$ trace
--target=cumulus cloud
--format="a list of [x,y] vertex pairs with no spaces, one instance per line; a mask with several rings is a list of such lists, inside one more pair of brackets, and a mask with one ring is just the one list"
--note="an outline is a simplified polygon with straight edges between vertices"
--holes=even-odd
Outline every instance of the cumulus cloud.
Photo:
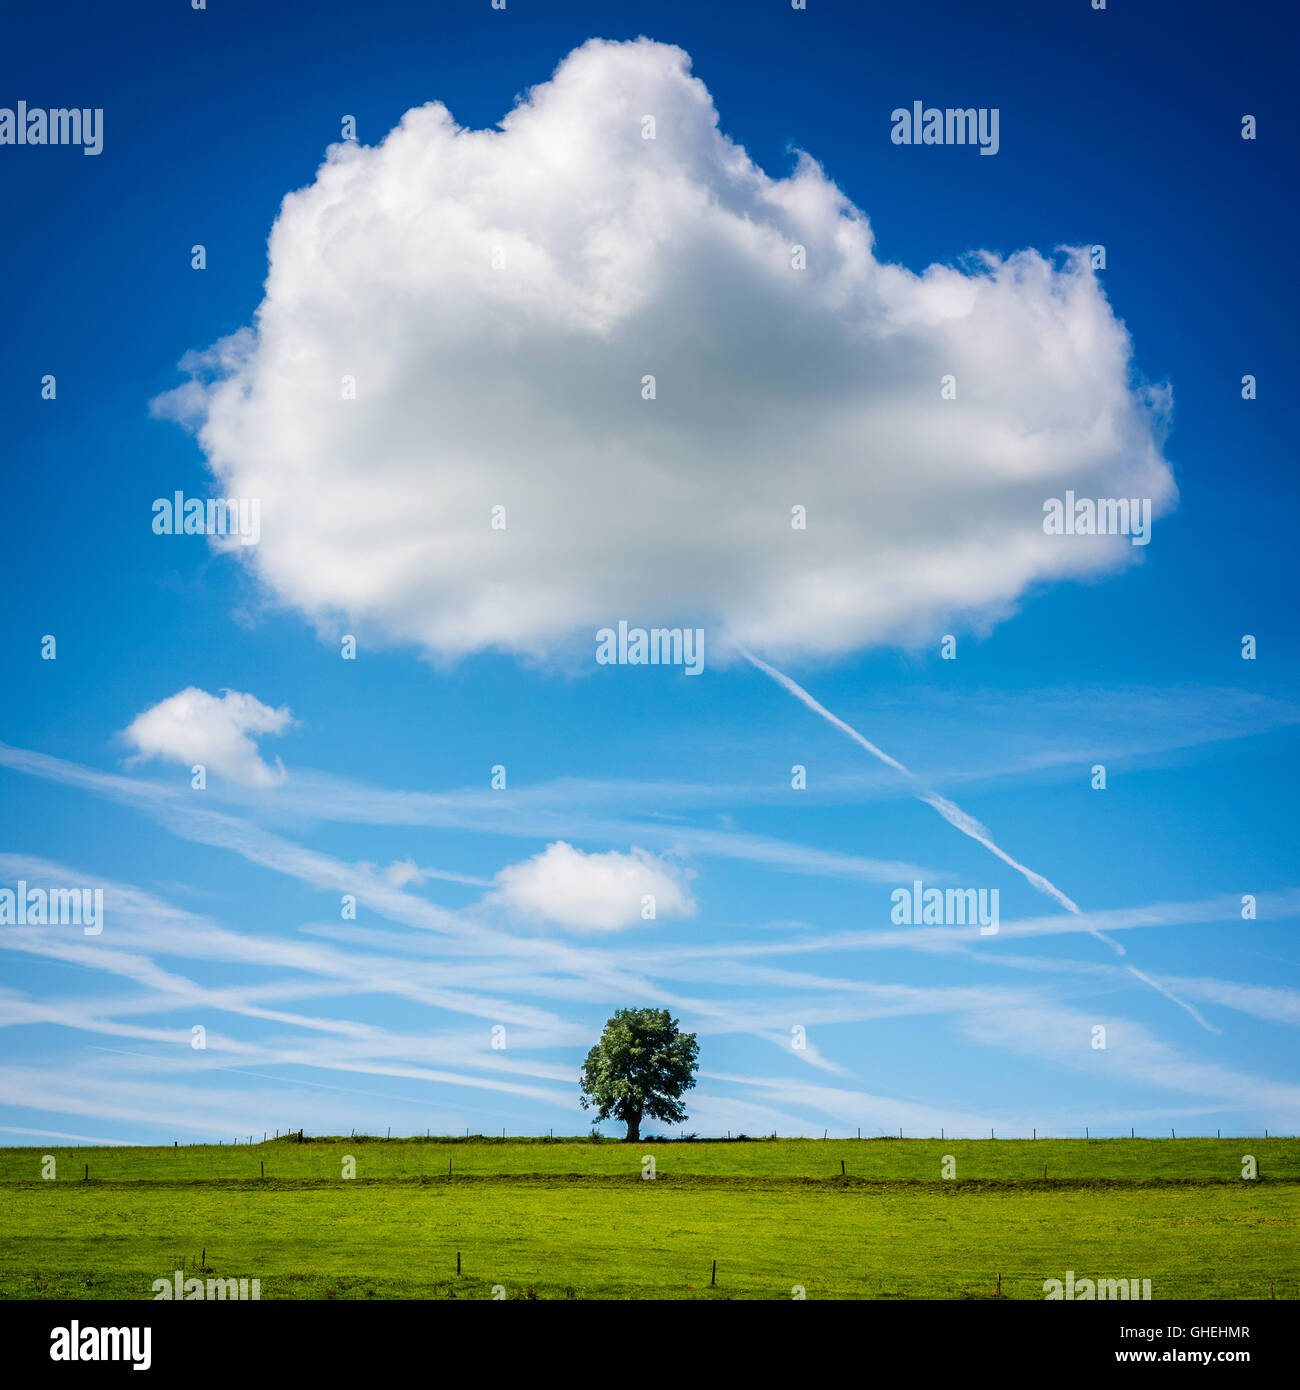
[[697,906],[686,884],[687,872],[672,862],[635,847],[627,854],[615,851],[588,854],[560,840],[528,860],[502,869],[496,876],[496,886],[484,901],[528,920],[546,922],[580,930],[613,930],[642,922],[644,898],[654,897],[655,919],[693,914]]
[[159,758],[188,765],[203,764],[208,771],[247,787],[269,787],[282,779],[285,774],[278,758],[274,769],[261,759],[254,737],[281,734],[294,723],[290,708],[271,708],[249,694],[224,689],[219,697],[192,686],[167,698],[139,714],[122,734],[141,758]]
[[[489,647],[543,657],[621,617],[637,625],[703,625],[714,640],[780,656],[922,640],[956,618],[983,624],[1008,611],[1031,583],[1116,569],[1141,555],[1126,538],[1045,535],[1043,503],[1054,496],[1151,498],[1156,515],[1173,504],[1176,487],[1161,452],[1169,392],[1135,385],[1130,340],[1081,252],[966,255],[917,273],[878,257],[868,218],[806,154],[787,177],[769,178],[720,128],[710,95],[678,47],[593,40],[572,53],[493,130],[462,129],[440,102],[411,110],[378,146],[335,145],[312,184],[286,197],[270,237],[268,277],[255,325],[188,359],[191,380],[155,405],[193,427],[224,494],[262,499],[262,542],[245,559],[274,596],[329,632],[347,629],[449,658]],[[807,530],[792,529],[792,507],[806,507]],[[941,399],[943,377],[956,378],[956,400]],[[489,525],[495,506],[505,507],[505,530]]]

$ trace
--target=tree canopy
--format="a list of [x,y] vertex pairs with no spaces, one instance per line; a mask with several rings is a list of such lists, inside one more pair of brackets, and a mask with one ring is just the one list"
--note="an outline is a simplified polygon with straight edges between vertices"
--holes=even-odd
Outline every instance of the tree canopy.
[[676,1125],[688,1117],[680,1097],[694,1085],[699,1053],[695,1034],[683,1034],[667,1009],[618,1009],[607,1023],[598,1044],[590,1050],[582,1069],[580,1102],[584,1109],[595,1107],[597,1119],[613,1118],[627,1125],[627,1142],[639,1140],[641,1121],[645,1116]]

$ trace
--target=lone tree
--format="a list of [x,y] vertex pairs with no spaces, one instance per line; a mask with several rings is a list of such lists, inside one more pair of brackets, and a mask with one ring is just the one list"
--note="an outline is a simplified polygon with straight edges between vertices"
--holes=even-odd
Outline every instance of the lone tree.
[[679,1098],[694,1085],[698,1048],[695,1034],[682,1034],[668,1009],[619,1009],[607,1023],[599,1043],[589,1051],[582,1072],[580,1102],[584,1109],[596,1107],[597,1119],[614,1118],[627,1125],[626,1142],[638,1142],[643,1115],[669,1123],[681,1123],[688,1115]]

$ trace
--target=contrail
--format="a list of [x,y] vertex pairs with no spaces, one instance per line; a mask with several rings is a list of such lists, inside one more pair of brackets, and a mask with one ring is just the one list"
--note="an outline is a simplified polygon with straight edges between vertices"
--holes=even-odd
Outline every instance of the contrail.
[[806,705],[842,731],[877,758],[910,778],[914,775],[903,765],[891,757],[814,699],[809,693],[790,678],[741,647],[741,654],[756,667],[766,673]]
[[[935,793],[917,794],[920,799],[938,811],[948,822],[979,843],[1023,875],[1035,889],[1053,898],[1073,914],[1082,915],[1078,906],[1046,878],[1017,861],[1005,852],[992,840],[991,833],[979,822],[949,800]],[[1119,954],[1124,954],[1124,948],[1102,934],[1096,933],[1113,945]]]
[[[741,654],[754,666],[768,675],[808,707],[846,734],[875,757],[903,775],[912,783],[914,797],[934,809],[953,826],[983,846],[1019,873],[1038,891],[1054,899],[1074,915],[1083,916],[1078,905],[1046,878],[1017,861],[998,846],[986,828],[954,803],[925,787],[913,773],[823,706],[793,680],[741,647]],[[1125,947],[1089,925],[1089,932],[1107,944],[1119,955],[1125,955]]]
[[[1053,898],[1074,915],[1082,917],[1081,909],[1048,879],[1015,860],[996,844],[987,828],[951,801],[926,787],[909,769],[886,753],[821,704],[793,680],[743,648],[739,652],[754,666],[768,675],[803,703],[888,766],[902,774],[912,785],[914,796],[935,810],[954,827],[980,844],[1023,876],[1038,891]],[[1222,1031],[1209,1024],[1193,1006],[1180,999],[1159,983],[1130,965],[1126,968],[1137,978],[1186,1011],[1205,1029],[1215,1033]],[[1123,946],[1085,921],[1083,926],[1095,937],[1109,946],[1120,956],[1127,954]]]
[[1195,1007],[1179,998],[1158,982],[1130,965],[1125,968],[1134,975],[1159,993],[1185,1010],[1206,1030],[1216,1033],[1223,1031],[1210,1025]]

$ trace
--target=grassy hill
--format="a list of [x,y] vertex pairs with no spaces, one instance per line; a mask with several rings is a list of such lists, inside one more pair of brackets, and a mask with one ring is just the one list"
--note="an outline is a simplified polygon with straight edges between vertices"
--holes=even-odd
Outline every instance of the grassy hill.
[[[1246,1298],[1294,1298],[1300,1289],[1300,1142],[1292,1139],[1031,1141],[811,1140],[624,1144],[584,1140],[383,1140],[348,1138],[233,1146],[0,1149],[0,1298],[151,1298],[151,1283],[174,1272],[261,1280],[261,1298],[491,1298],[495,1286],[508,1298],[792,1298],[801,1287],[808,1298],[974,1298],[1003,1297],[1041,1300],[1044,1279],[1065,1277],[1151,1279],[1153,1298]],[[1242,1155],[1255,1155],[1260,1177],[1242,1180]],[[58,1161],[54,1180],[39,1177],[45,1153]],[[945,1154],[956,1159],[955,1179],[940,1177]],[[655,1158],[655,1180],[641,1178],[643,1156]],[[342,1177],[346,1156],[355,1159],[355,1179]]]

